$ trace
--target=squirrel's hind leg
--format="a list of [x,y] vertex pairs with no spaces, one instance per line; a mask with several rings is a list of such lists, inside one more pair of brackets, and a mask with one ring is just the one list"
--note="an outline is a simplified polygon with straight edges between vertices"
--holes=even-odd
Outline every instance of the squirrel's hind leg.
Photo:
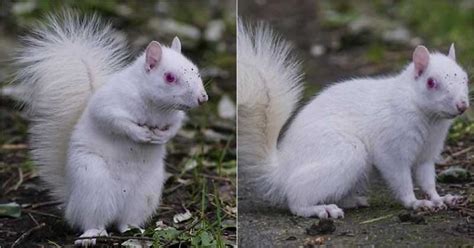
[[344,209],[358,208],[363,207],[369,207],[368,198],[365,196],[350,195],[350,196],[345,197],[341,200],[338,203],[339,206]]
[[370,178],[366,177],[365,178],[361,178],[361,179],[356,185],[352,191],[341,199],[341,200],[337,202],[337,205],[344,209],[358,208],[365,207],[369,207],[368,198],[368,191],[369,179]]
[[333,135],[332,138],[334,145],[330,144],[331,150],[321,150],[318,157],[309,157],[305,158],[307,163],[295,166],[291,169],[293,170],[287,181],[284,189],[289,207],[294,214],[306,217],[317,216],[320,218],[336,218],[343,217],[343,211],[335,204],[348,195],[359,185],[361,181],[365,181],[370,171],[370,165],[367,152],[363,143],[355,137],[351,137],[338,135]]
[[135,185],[134,193],[127,196],[126,200],[127,204],[124,205],[119,217],[118,215],[117,226],[118,230],[122,232],[126,231],[134,227],[138,228],[143,227],[146,221],[152,217],[159,205],[163,186],[165,178],[165,173],[163,163],[159,160],[152,160],[155,161],[159,161],[160,164],[153,165],[153,170],[148,171],[146,175],[140,177],[140,183],[136,184]]
[[344,214],[343,210],[336,205],[334,204],[330,204],[326,205],[322,204],[323,205],[305,206],[290,206],[290,208],[291,212],[295,214],[300,216],[307,217],[316,216],[321,219],[326,219],[331,218],[335,219],[340,218],[344,218]]
[[[105,229],[107,225],[113,222],[116,218],[118,211],[118,207],[124,204],[119,185],[114,179],[106,165],[106,161],[100,156],[89,151],[79,150],[72,148],[69,153],[66,175],[68,184],[68,190],[69,196],[65,205],[65,217],[69,223],[85,232],[81,237],[88,237],[96,235],[100,233],[106,235]],[[82,241],[78,242],[88,244],[89,241]]]

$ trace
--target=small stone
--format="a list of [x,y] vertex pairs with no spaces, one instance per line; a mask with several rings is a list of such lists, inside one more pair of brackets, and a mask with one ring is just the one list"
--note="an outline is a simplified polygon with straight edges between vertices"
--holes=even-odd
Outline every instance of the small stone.
[[415,37],[411,39],[410,40],[409,44],[414,47],[419,46],[417,45],[422,45],[423,43],[423,42],[422,38],[418,37]]
[[225,25],[223,21],[221,20],[213,20],[209,22],[205,31],[205,35],[204,36],[207,41],[215,42],[221,40],[222,36],[223,33],[225,29]]
[[130,17],[133,13],[133,9],[127,5],[125,4],[120,4],[116,6],[116,10],[115,8],[117,14],[123,17]]
[[373,20],[370,18],[363,16],[361,16],[361,17],[349,23],[349,29],[352,34],[358,34],[364,32],[362,31],[367,31],[373,29],[374,27],[374,20]]
[[393,43],[403,43],[401,44],[409,43],[411,38],[410,36],[410,32],[404,27],[400,27],[402,26],[398,27],[394,28],[396,29],[389,30],[385,32],[384,32],[382,36],[385,41]]
[[169,2],[165,1],[158,1],[156,5],[155,6],[155,12],[159,14],[167,14],[170,10]]
[[12,13],[16,15],[22,15],[27,14],[32,12],[37,8],[36,3],[36,1],[29,1],[25,2],[18,2],[13,5],[12,9]]
[[314,236],[321,234],[328,234],[333,233],[336,229],[335,224],[334,226],[334,221],[330,219],[322,219],[316,224],[311,225],[309,229],[308,227],[305,232],[309,235]]
[[417,224],[426,224],[425,218],[421,215],[420,215],[413,213],[403,213],[398,216],[401,222],[411,222]]
[[312,56],[317,57],[321,56],[321,55],[325,54],[326,50],[326,49],[323,45],[319,44],[314,44],[311,48],[310,53]]
[[176,21],[172,19],[166,19],[162,20],[157,18],[152,18],[148,23],[148,27],[153,30],[159,31],[163,33],[172,34],[177,36],[181,38],[182,37],[186,39],[195,41],[201,38],[201,33],[197,27],[187,24]]

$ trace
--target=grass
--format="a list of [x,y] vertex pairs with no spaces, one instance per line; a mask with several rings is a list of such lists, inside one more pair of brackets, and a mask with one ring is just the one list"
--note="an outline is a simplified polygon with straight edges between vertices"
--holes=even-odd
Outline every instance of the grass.
[[[224,238],[223,232],[229,233],[229,230],[235,234],[235,214],[225,210],[235,208],[236,204],[234,197],[223,198],[220,191],[224,188],[228,187],[235,188],[235,151],[235,139],[232,133],[224,140],[215,145],[211,144],[203,137],[197,141],[199,153],[183,160],[180,166],[181,170],[173,180],[175,182],[179,182],[183,180],[187,180],[186,200],[182,203],[185,209],[189,209],[193,217],[185,222],[185,226],[179,223],[173,223],[168,226],[160,230],[152,226],[146,231],[153,236],[155,245],[176,245],[182,243],[190,244],[194,247],[223,247],[227,244],[232,244],[232,237]],[[197,128],[205,131],[210,127],[206,125]],[[227,225],[223,225],[224,219]],[[224,193],[229,194],[224,189]],[[234,223],[229,226],[228,223]]]

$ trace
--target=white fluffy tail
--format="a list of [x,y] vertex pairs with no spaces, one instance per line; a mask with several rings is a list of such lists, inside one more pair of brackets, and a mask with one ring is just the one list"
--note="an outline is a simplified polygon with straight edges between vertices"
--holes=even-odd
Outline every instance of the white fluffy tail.
[[33,159],[39,166],[39,174],[48,185],[54,197],[60,200],[65,200],[65,165],[69,141],[71,133],[93,91],[103,84],[108,76],[123,67],[125,42],[120,37],[108,24],[104,24],[97,16],[83,16],[70,11],[63,11],[57,15],[52,15],[28,36],[24,38],[24,46],[19,51],[15,59],[18,69],[15,75],[15,81],[21,90],[20,98],[25,104],[25,109],[31,121],[30,126],[30,141]]
[[277,154],[277,146],[278,138],[283,127],[290,117],[295,109],[297,104],[301,97],[302,88],[300,83],[301,77],[299,62],[290,56],[291,49],[289,44],[275,36],[269,28],[263,25],[259,25],[255,28],[246,27],[239,21],[237,38],[238,82],[237,90],[238,102],[238,155],[239,165],[245,170],[250,170],[248,175],[252,177],[258,191],[275,203],[281,202],[280,195],[274,191],[278,188],[276,180],[278,163]]

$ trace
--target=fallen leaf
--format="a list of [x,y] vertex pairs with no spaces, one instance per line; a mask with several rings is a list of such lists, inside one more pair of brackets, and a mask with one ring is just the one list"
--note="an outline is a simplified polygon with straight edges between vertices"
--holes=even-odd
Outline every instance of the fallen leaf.
[[192,214],[187,208],[185,213],[182,213],[174,215],[173,220],[174,223],[180,223],[185,221],[191,219],[192,215]]
[[14,202],[10,202],[12,203],[2,204],[0,204],[0,216],[6,216],[10,217],[19,218],[21,215],[21,209],[20,205]]
[[144,240],[130,239],[120,244],[123,246],[121,247],[132,248],[145,248],[152,247],[153,243],[152,241]]
[[184,171],[187,172],[185,171],[189,171],[197,167],[197,161],[193,159],[191,159],[187,161],[184,167]]

